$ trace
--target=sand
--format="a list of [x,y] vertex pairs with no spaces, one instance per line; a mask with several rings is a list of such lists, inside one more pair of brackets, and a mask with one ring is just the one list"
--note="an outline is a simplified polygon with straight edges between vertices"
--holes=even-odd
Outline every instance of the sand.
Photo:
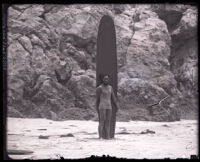
[[[7,131],[7,144],[8,150],[22,150],[33,151],[33,153],[26,155],[9,155],[10,158],[15,159],[58,159],[63,156],[66,159],[76,159],[89,157],[92,155],[96,155],[100,156],[105,155],[114,156],[120,158],[137,159],[141,159],[145,158],[150,159],[156,159],[169,158],[173,159],[178,158],[190,158],[190,155],[198,154],[198,120],[183,120],[175,122],[153,122],[141,121],[119,122],[116,123],[116,132],[115,139],[109,140],[99,140],[97,132],[98,122],[92,121],[80,121],[76,120],[60,121],[54,121],[38,118],[33,119],[21,118],[8,118]],[[141,132],[146,130],[147,129],[156,133],[141,134]],[[39,136],[45,136],[45,139],[40,139]],[[68,137],[69,133],[73,134],[69,137]]]

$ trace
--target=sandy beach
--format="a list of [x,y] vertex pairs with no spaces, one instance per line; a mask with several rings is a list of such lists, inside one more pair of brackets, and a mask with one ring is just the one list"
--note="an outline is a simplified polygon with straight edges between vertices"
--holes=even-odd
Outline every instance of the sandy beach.
[[97,130],[98,122],[92,121],[80,121],[76,120],[62,121],[55,121],[36,118],[37,119],[8,118],[7,123],[7,144],[8,150],[23,150],[32,151],[32,154],[22,155],[9,155],[10,158],[15,159],[58,159],[62,156],[66,159],[76,159],[89,157],[92,155],[96,155],[100,156],[105,155],[114,156],[120,158],[128,158],[141,159],[145,158],[149,159],[176,158],[190,158],[190,155],[198,154],[198,121],[194,120],[183,120],[175,122],[153,122],[141,121],[119,122],[116,123],[116,134],[115,139],[109,140],[99,140]]

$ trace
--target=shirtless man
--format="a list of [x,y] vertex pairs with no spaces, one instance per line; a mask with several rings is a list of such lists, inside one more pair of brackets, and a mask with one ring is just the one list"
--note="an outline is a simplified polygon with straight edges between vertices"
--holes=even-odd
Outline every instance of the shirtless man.
[[113,87],[108,84],[109,82],[109,76],[107,75],[106,74],[103,78],[103,83],[99,86],[97,87],[96,92],[96,98],[97,96],[96,104],[96,108],[98,113],[99,119],[99,125],[98,129],[99,133],[99,137],[100,139],[104,138],[102,136],[105,126],[106,139],[109,139],[110,137],[110,125],[112,114],[112,109],[111,100],[113,100],[113,102],[117,107],[116,97],[113,91]]

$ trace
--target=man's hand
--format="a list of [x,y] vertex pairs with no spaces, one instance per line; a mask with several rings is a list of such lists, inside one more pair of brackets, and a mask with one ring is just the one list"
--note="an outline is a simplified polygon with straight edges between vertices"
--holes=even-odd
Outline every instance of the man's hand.
[[116,104],[116,111],[117,113],[119,108],[117,102]]
[[96,108],[98,116],[98,120],[100,118],[99,114],[100,116],[99,111],[99,110],[100,109]]
[[99,114],[99,110],[100,109],[96,108],[97,113]]

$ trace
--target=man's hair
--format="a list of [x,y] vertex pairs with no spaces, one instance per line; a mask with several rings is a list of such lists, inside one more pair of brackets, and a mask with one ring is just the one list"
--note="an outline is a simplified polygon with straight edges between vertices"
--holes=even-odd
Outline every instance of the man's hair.
[[108,74],[101,74],[100,73],[99,78],[102,84],[103,83],[103,79],[106,75],[107,76],[110,78],[110,75]]
[[103,78],[107,76],[110,78],[110,75],[109,74],[105,74],[104,73]]

